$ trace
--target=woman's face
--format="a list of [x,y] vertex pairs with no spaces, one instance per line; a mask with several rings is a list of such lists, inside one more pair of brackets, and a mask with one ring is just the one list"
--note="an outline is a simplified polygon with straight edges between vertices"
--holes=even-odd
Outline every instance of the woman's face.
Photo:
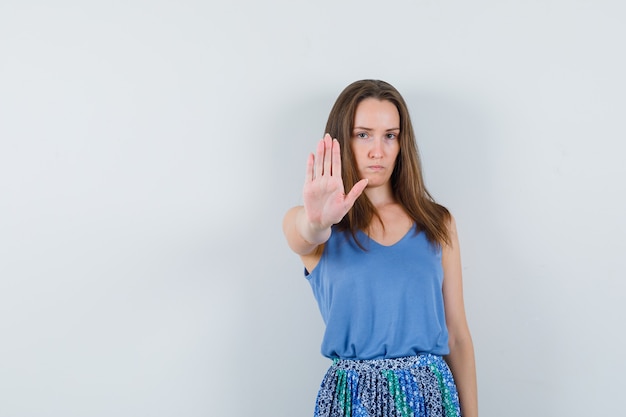
[[368,98],[360,102],[356,108],[353,131],[350,143],[360,178],[368,178],[368,188],[370,188],[388,184],[394,169],[396,160],[400,149],[399,139],[400,131],[400,117],[396,107],[391,101]]

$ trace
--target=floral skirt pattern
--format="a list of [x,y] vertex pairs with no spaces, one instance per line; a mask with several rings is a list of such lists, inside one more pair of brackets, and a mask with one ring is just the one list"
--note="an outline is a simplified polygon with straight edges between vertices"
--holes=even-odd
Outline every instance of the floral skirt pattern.
[[441,356],[426,354],[421,355],[394,359],[350,360],[336,359],[324,377],[317,398],[314,417],[461,417],[457,390],[451,373],[446,363]]

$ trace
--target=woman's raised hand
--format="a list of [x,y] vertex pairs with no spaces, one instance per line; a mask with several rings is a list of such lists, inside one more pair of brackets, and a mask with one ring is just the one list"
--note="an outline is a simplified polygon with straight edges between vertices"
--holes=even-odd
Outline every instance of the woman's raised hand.
[[339,142],[328,134],[318,143],[316,154],[309,154],[307,165],[306,178],[303,191],[304,211],[309,225],[313,230],[322,231],[329,228],[340,221],[352,207],[367,185],[367,179],[363,179],[356,183],[347,195],[345,195],[341,172],[341,155]]

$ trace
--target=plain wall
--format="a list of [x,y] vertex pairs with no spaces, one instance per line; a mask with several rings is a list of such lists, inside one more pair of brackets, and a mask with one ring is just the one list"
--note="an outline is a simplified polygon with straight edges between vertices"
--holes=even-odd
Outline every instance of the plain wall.
[[624,53],[626,6],[617,1],[265,1],[169,1],[57,2],[2,0],[0,6],[0,416],[312,416],[316,391],[329,362],[318,353],[324,327],[298,258],[286,247],[280,225],[286,209],[299,203],[307,156],[322,135],[328,112],[341,89],[360,78],[381,78],[398,87],[410,106],[430,192],[456,216],[461,239],[467,313],[475,344],[482,417],[619,415],[625,365],[624,306],[625,163],[626,60]]

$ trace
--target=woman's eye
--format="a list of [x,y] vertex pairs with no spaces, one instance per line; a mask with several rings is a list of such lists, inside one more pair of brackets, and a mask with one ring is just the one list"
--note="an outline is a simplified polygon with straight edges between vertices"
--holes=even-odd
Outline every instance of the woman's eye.
[[387,139],[396,139],[397,135],[396,137],[396,134],[392,133],[389,133],[386,135]]
[[356,137],[362,139],[366,139],[368,137],[367,133],[361,132],[362,133],[357,133]]

